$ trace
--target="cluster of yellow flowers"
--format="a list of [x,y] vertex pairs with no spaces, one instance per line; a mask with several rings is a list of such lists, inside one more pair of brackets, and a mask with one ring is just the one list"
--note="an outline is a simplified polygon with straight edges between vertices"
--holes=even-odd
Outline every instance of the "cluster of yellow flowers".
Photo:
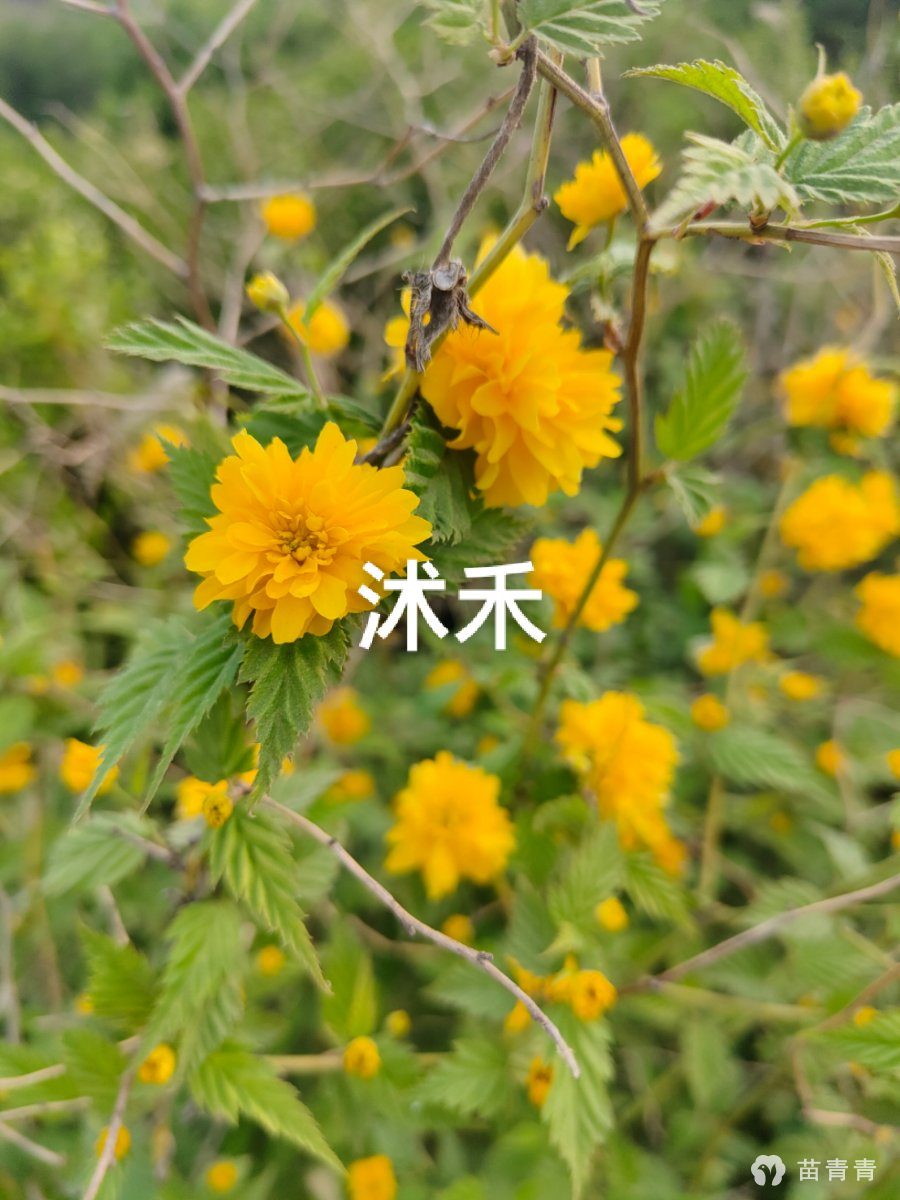
[[[542,976],[530,971],[513,961],[512,966],[518,985],[533,1000],[567,1004],[581,1021],[592,1021],[598,1019],[616,1003],[618,993],[611,981],[599,970],[580,968],[576,959],[569,955],[560,971],[548,976]],[[518,1034],[530,1024],[531,1017],[523,1001],[517,1001],[505,1018],[504,1027],[507,1033]]]
[[500,779],[479,767],[460,761],[446,751],[440,751],[435,757],[418,763],[410,769],[407,785],[394,799],[395,823],[385,836],[391,848],[386,861],[386,868],[394,874],[420,870],[429,899],[437,899],[452,892],[463,878],[482,884],[488,884],[502,872],[515,845],[513,826],[508,813],[499,803]]
[[[554,599],[554,625],[559,628],[564,627],[571,617],[603,549],[595,530],[588,528],[583,531],[574,542],[558,539],[540,538],[533,544],[531,554],[534,570],[530,577],[530,583]],[[603,632],[622,620],[638,605],[638,595],[622,584],[628,567],[624,560],[610,559],[605,563],[595,584],[589,594],[577,623],[596,632]]]
[[[455,449],[475,449],[475,480],[488,505],[544,505],[550,493],[559,489],[571,496],[578,491],[583,470],[622,452],[610,434],[621,429],[621,421],[610,415],[619,398],[619,379],[610,369],[612,356],[608,351],[583,349],[580,332],[562,326],[568,288],[552,279],[546,261],[516,247],[477,293],[477,312],[497,331],[496,335],[463,327],[447,335],[421,380],[420,390],[444,426],[459,431],[450,445]],[[408,322],[399,317],[385,330],[388,344],[400,347],[405,341]]]
[[897,401],[897,388],[889,381],[875,378],[870,372],[868,366],[850,350],[826,346],[813,357],[796,363],[779,377],[780,387],[785,397],[787,422],[795,426],[812,426],[868,437],[877,437],[884,434],[892,423]]
[[368,578],[362,567],[368,561],[390,574],[411,559],[423,558],[415,546],[430,535],[431,524],[413,513],[419,499],[404,487],[402,467],[377,468],[354,462],[358,447],[332,423],[326,424],[312,450],[306,446],[295,460],[279,438],[264,448],[245,430],[232,439],[235,452],[220,463],[211,496],[218,513],[207,521],[211,529],[192,540],[185,559],[188,568],[205,577],[195,592],[194,604],[201,609],[216,600],[231,600],[235,624],[242,628],[251,617],[253,633],[280,643],[293,641],[307,633],[326,634],[338,618],[370,607],[357,590]]
[[818,479],[789,506],[782,516],[779,527],[782,542],[798,551],[798,563],[809,571],[837,571],[857,566],[875,557],[900,531],[900,506],[893,477],[883,471],[868,471],[857,485],[834,473]]
[[674,873],[682,870],[686,848],[672,833],[664,815],[679,753],[673,736],[667,729],[646,720],[644,706],[636,696],[611,690],[590,704],[567,700],[562,705],[557,739],[567,760],[579,772],[596,799],[600,816],[615,821],[623,849],[647,847],[661,866]]

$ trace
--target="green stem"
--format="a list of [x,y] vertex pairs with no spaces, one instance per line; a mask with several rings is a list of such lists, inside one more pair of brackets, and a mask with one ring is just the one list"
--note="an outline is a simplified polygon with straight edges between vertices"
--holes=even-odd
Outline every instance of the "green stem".
[[323,409],[327,408],[327,401],[313,364],[310,349],[295,327],[286,308],[282,306],[277,309],[277,314],[283,326],[300,351],[308,384],[319,406]]
[[780,169],[797,146],[804,140],[804,136],[802,132],[797,129],[788,141],[783,149],[778,156],[774,165],[776,170]]

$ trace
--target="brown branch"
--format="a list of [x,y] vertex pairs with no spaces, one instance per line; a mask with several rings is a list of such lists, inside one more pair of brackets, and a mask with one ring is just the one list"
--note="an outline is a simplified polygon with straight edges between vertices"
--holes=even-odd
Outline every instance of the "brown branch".
[[377,880],[331,835],[307,818],[268,797],[264,797],[261,804],[297,827],[331,852],[346,870],[350,873],[394,915],[410,938],[422,937],[443,949],[456,955],[487,974],[525,1006],[531,1017],[553,1040],[561,1056],[576,1079],[580,1076],[580,1069],[572,1051],[557,1027],[528,994],[494,964],[491,954],[467,946],[431,927],[404,908],[384,886]]
[[709,948],[658,975],[647,978],[621,990],[625,992],[653,989],[657,983],[675,982],[696,971],[713,964],[743,949],[773,937],[788,925],[805,916],[835,912],[885,896],[900,887],[900,873],[879,882],[853,891],[826,898],[780,913]]
[[[849,250],[900,254],[900,236],[866,236],[841,233],[812,228],[800,228],[784,225],[770,225],[758,230],[739,222],[696,222],[686,226],[682,236],[719,236],[727,239],[747,241],[758,246],[768,242],[814,244]],[[674,231],[665,232],[655,231],[654,237],[676,236]]]
[[188,275],[188,264],[162,243],[133,217],[70,166],[43,136],[36,127],[5,101],[0,98],[0,117],[25,138],[55,174],[105,216],[146,253],[179,278],[186,279]]
[[432,266],[434,271],[449,262],[453,244],[463,225],[503,154],[512,136],[519,126],[534,84],[536,75],[536,45],[533,38],[529,38],[517,52],[522,61],[522,68],[517,88],[500,128],[477,171],[470,182],[458,204]]
[[198,52],[193,61],[177,84],[178,91],[183,97],[191,89],[206,69],[215,54],[224,44],[256,4],[258,0],[237,0],[237,2],[212,33],[207,41]]

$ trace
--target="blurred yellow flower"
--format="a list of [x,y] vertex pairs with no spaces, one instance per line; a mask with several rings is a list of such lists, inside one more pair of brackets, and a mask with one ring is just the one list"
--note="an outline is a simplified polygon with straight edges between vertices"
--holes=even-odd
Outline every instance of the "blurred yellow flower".
[[395,823],[385,837],[391,848],[386,861],[386,869],[394,874],[420,870],[429,899],[437,899],[452,892],[463,877],[485,885],[502,873],[516,841],[508,812],[499,804],[500,780],[482,769],[456,759],[448,751],[440,751],[435,758],[416,763],[410,770],[407,785],[394,799]]
[[325,300],[317,307],[309,321],[304,321],[305,306],[302,301],[295,303],[288,311],[289,322],[299,337],[313,353],[328,357],[333,357],[345,349],[350,339],[350,328],[342,309],[330,300]]
[[377,1044],[372,1038],[365,1036],[360,1036],[351,1040],[346,1046],[343,1053],[343,1066],[346,1073],[366,1080],[374,1078],[378,1074],[381,1064],[381,1059]]
[[[582,241],[596,225],[609,220],[626,210],[628,203],[627,196],[612,159],[606,151],[595,150],[591,160],[577,165],[572,179],[561,185],[553,197],[564,217],[575,224],[567,246],[570,251]],[[622,151],[639,187],[643,189],[660,174],[662,167],[656,152],[649,140],[641,134],[629,133],[620,138]]]
[[0,794],[9,794],[25,789],[37,776],[37,771],[31,760],[32,748],[28,742],[16,742],[0,752]]
[[801,671],[789,671],[779,678],[779,687],[782,693],[789,699],[796,701],[805,701],[817,697],[823,692],[825,685],[823,678]]
[[800,97],[799,106],[799,124],[805,136],[814,140],[828,140],[842,132],[857,114],[863,98],[861,93],[852,83],[845,72],[819,76],[810,83]]
[[900,530],[900,508],[893,479],[885,471],[871,471],[864,475],[858,486],[838,475],[831,475],[818,479],[787,508],[780,521],[780,534],[784,543],[798,551],[798,563],[807,570],[836,571],[856,566],[875,557]]
[[834,451],[842,456],[857,458],[861,457],[861,438],[857,435],[838,430],[829,433],[829,444]]
[[[584,588],[600,557],[602,545],[594,529],[585,528],[574,542],[558,539],[540,538],[533,544],[530,555],[535,568],[529,579],[531,584],[551,597],[554,602],[553,625],[558,628],[564,627],[572,616]],[[622,584],[628,567],[623,559],[610,559],[605,563],[578,619],[578,624],[596,632],[603,632],[622,620],[638,605],[638,595]]]
[[528,1010],[522,1001],[517,1001],[504,1020],[504,1030],[507,1034],[514,1035],[523,1031],[531,1023],[531,1017]]
[[68,689],[77,687],[82,681],[86,671],[82,663],[73,659],[64,659],[56,663],[51,670],[51,678],[57,686]]
[[774,833],[783,834],[789,833],[793,828],[793,822],[791,817],[788,813],[781,811],[775,811],[770,818],[770,826]]
[[476,450],[475,480],[488,505],[543,505],[551,493],[560,489],[569,496],[578,493],[583,469],[596,466],[602,457],[618,457],[622,450],[609,434],[621,429],[621,421],[610,414],[619,399],[619,379],[611,370],[612,355],[606,350],[584,350],[579,332],[561,325],[569,289],[551,279],[547,262],[516,247],[477,294],[476,310],[498,333],[462,328],[448,335],[425,372],[419,388],[442,424],[458,431],[451,448]]
[[176,784],[176,815],[179,820],[190,820],[200,817],[203,811],[203,802],[210,793],[217,790],[224,795],[227,789],[227,781],[220,781],[216,784],[212,784],[192,776],[187,776]]
[[[132,1141],[130,1131],[124,1125],[120,1125],[116,1135],[114,1147],[114,1159],[119,1162],[126,1157],[130,1150]],[[103,1154],[109,1133],[109,1127],[105,1126],[101,1130],[95,1146],[95,1152],[97,1159]]]
[[472,920],[467,914],[455,913],[447,917],[441,925],[442,932],[447,936],[466,945],[473,946],[475,941],[475,930]]
[[818,767],[825,773],[833,777],[837,776],[844,764],[844,755],[842,750],[834,739],[828,739],[817,747],[815,754],[815,760]]
[[[88,787],[101,761],[104,746],[94,747],[75,738],[67,738],[59,770],[61,780],[71,792],[82,792]],[[98,790],[97,795],[104,795],[111,789],[119,774],[119,769],[116,765],[106,775]]]
[[366,799],[375,793],[375,781],[370,772],[360,769],[352,769],[343,773],[328,790],[327,795],[328,799],[334,802],[346,802]]
[[728,517],[727,509],[722,505],[712,507],[703,518],[692,527],[694,533],[698,536],[706,538],[715,536],[725,527]]
[[718,607],[713,609],[710,616],[712,639],[697,652],[696,659],[699,670],[706,675],[726,674],[749,662],[764,663],[770,658],[768,631],[761,622],[743,622],[728,610]]
[[403,468],[355,464],[356,442],[345,439],[335,423],[327,423],[312,450],[306,446],[295,461],[279,438],[264,449],[246,430],[237,434],[232,443],[236,453],[222,461],[210,495],[219,513],[208,520],[211,529],[191,541],[185,560],[187,567],[205,578],[195,591],[194,606],[202,609],[215,600],[232,601],[234,622],[241,628],[252,615],[252,633],[279,643],[291,642],[306,634],[325,635],[339,617],[371,607],[356,591],[368,578],[362,566],[369,561],[388,573],[423,555],[414,547],[430,535],[430,523],[412,514],[419,499],[403,487]]
[[541,1108],[547,1099],[553,1081],[554,1069],[552,1064],[548,1063],[537,1055],[531,1060],[526,1080],[527,1095],[530,1103],[537,1108]]
[[560,711],[560,725],[556,737],[566,758],[581,775],[595,797],[601,817],[615,821],[622,846],[629,850],[644,845],[657,857],[662,856],[668,869],[672,869],[678,857],[671,832],[663,814],[678,758],[676,741],[667,729],[646,720],[644,707],[636,696],[610,690],[591,704],[565,700]]
[[619,932],[627,928],[629,921],[628,914],[619,898],[611,895],[599,903],[595,909],[595,917],[598,923],[609,932]]
[[356,743],[370,731],[371,719],[359,702],[359,693],[350,686],[335,688],[323,701],[318,708],[317,718],[319,723],[329,740],[338,745],[350,745]]
[[435,690],[443,688],[452,683],[458,683],[450,695],[444,706],[444,710],[447,714],[456,718],[463,718],[471,712],[477,701],[479,694],[479,687],[471,677],[464,663],[457,659],[446,659],[435,665],[425,678],[424,685],[427,690]]
[[257,953],[255,961],[258,972],[265,977],[277,977],[284,969],[286,962],[285,952],[279,946],[272,944],[260,948]]
[[887,765],[892,774],[898,779],[900,779],[900,748],[894,748],[885,755]]
[[411,1029],[411,1019],[409,1013],[401,1008],[388,1013],[385,1019],[385,1025],[390,1035],[398,1039],[404,1038],[408,1036]]
[[871,1023],[878,1016],[878,1010],[872,1006],[867,1005],[863,1005],[854,1012],[853,1019],[854,1025],[860,1028]]
[[316,209],[312,199],[298,192],[271,196],[261,205],[261,214],[268,232],[279,239],[290,241],[298,240],[305,237],[315,228],[317,221]]
[[602,972],[595,970],[580,970],[575,973],[570,983],[569,1002],[573,1011],[578,1018],[584,1021],[590,1021],[598,1018],[614,1004],[617,998],[617,989]]
[[204,1179],[206,1186],[210,1191],[221,1194],[231,1191],[235,1186],[238,1180],[238,1170],[236,1164],[228,1160],[218,1160],[210,1165],[205,1172]]
[[144,435],[140,443],[130,452],[127,460],[130,469],[136,473],[146,474],[153,473],[164,467],[169,460],[161,439],[175,446],[188,445],[188,438],[182,429],[169,424],[159,424],[154,427],[152,431]]
[[139,1067],[137,1074],[140,1082],[155,1085],[163,1085],[171,1079],[175,1071],[177,1061],[175,1052],[171,1046],[165,1043],[161,1043],[150,1051]]
[[349,1200],[395,1200],[397,1193],[397,1183],[392,1163],[386,1155],[380,1154],[349,1163],[347,1179]]
[[262,272],[254,275],[249,281],[245,290],[247,297],[256,308],[265,313],[283,314],[290,300],[290,295],[285,284],[272,272]]
[[866,437],[876,437],[885,433],[892,421],[897,399],[897,390],[891,382],[873,377],[866,366],[851,350],[827,347],[812,358],[798,362],[780,376],[779,383],[786,400],[786,415],[790,424],[796,426],[813,426],[859,434]]
[[768,569],[760,573],[759,580],[759,591],[763,598],[768,599],[778,598],[785,594],[789,586],[789,580],[783,572],[777,569]]
[[228,821],[233,812],[234,805],[227,793],[227,781],[222,781],[212,786],[203,799],[201,810],[203,818],[208,826],[213,829],[219,829]]
[[856,596],[862,604],[856,616],[856,624],[865,635],[881,649],[892,655],[900,657],[900,574],[888,575],[872,571],[864,577],[854,590]]
[[131,554],[139,564],[149,567],[155,566],[165,559],[171,548],[171,539],[161,531],[155,530],[142,531],[136,536],[131,545]]
[[708,732],[712,732],[722,729],[730,723],[730,714],[726,706],[712,693],[704,693],[693,701],[690,708],[691,719],[698,728]]

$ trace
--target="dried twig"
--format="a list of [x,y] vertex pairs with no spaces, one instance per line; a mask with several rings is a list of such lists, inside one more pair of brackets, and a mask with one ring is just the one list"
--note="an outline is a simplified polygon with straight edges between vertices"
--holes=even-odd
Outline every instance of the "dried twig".
[[108,1171],[114,1160],[117,1139],[124,1122],[124,1115],[134,1078],[134,1069],[129,1069],[123,1074],[103,1146],[93,1173],[84,1192],[82,1200],[95,1200],[99,1192]]
[[34,1159],[48,1166],[59,1168],[66,1166],[66,1160],[64,1156],[35,1142],[20,1132],[0,1122],[0,1137]]
[[[819,245],[848,250],[900,254],[900,236],[868,236],[834,232],[819,228],[801,228],[784,225],[768,225],[756,231],[747,224],[736,222],[693,222],[682,231],[684,236],[714,236],[745,241],[760,245],[769,242],[795,242]],[[674,234],[657,232],[655,237],[672,236]]]
[[247,16],[258,0],[239,0],[215,29],[195,57],[192,63],[178,82],[178,91],[184,96],[191,89],[206,69],[217,50],[221,48],[235,30]]
[[487,974],[525,1006],[533,1020],[551,1037],[572,1074],[577,1078],[580,1072],[575,1056],[557,1027],[528,994],[495,965],[490,954],[467,946],[431,927],[405,909],[383,885],[367,872],[363,866],[330,834],[304,816],[265,796],[262,802],[264,806],[277,813],[330,851],[347,870],[395,916],[410,938],[423,937],[439,947],[462,958]]

